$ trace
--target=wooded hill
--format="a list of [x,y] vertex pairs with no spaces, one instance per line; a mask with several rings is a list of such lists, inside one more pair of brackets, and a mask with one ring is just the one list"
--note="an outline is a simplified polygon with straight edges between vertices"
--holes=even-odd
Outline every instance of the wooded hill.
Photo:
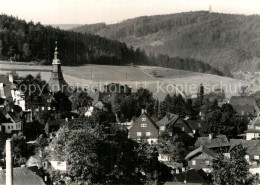
[[82,33],[62,30],[48,26],[44,26],[39,23],[34,24],[32,21],[28,23],[15,17],[4,15],[0,15],[0,60],[27,61],[29,62],[34,61],[38,63],[46,65],[51,64],[55,46],[55,41],[58,41],[59,58],[62,62],[63,65],[101,64],[114,65],[124,65],[132,63],[138,65],[156,65],[164,67],[170,67],[174,68],[222,75],[222,73],[201,61],[190,59],[183,59],[178,57],[174,58],[170,58],[162,55],[158,56],[149,56],[143,51],[137,48],[129,47],[124,43],[114,40],[110,40],[100,36],[87,33]]
[[224,69],[226,73],[231,69],[231,71],[243,70],[260,71],[260,15],[254,15],[249,16],[241,15],[237,15],[217,13],[210,13],[206,11],[199,11],[165,15],[147,16],[126,20],[117,24],[107,25],[103,23],[92,25],[81,26],[72,30],[84,33],[94,33],[107,38],[119,40],[131,45],[144,49],[149,53],[157,53],[166,54],[171,57],[192,58],[206,62],[220,69]]

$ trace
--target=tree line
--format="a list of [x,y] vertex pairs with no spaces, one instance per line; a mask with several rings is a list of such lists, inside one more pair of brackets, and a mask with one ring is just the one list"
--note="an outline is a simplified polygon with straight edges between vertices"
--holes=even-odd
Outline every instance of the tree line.
[[165,55],[160,55],[156,56],[147,54],[142,50],[129,47],[124,43],[115,40],[111,40],[96,35],[71,31],[66,31],[51,27],[52,26],[44,26],[39,23],[27,22],[11,16],[1,14],[0,17],[0,59],[4,60],[32,62],[43,65],[50,65],[52,62],[55,45],[55,41],[58,41],[59,58],[62,62],[63,65],[103,64],[110,65],[126,65],[131,63],[135,65],[157,65],[162,67],[166,67],[185,70],[189,70],[198,72],[215,74],[219,75],[223,75],[223,73],[209,65],[199,60],[177,58],[171,58]]

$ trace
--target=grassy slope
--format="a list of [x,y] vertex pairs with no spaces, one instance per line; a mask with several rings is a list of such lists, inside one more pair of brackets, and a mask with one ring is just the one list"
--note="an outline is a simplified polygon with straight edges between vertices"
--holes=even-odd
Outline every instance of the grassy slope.
[[[197,73],[188,71],[183,71],[166,68],[146,66],[117,66],[95,65],[85,65],[87,66],[73,67],[62,67],[63,72],[65,80],[70,84],[77,84],[81,86],[83,85],[87,88],[91,88],[102,89],[104,85],[109,83],[116,82],[123,84],[126,84],[133,88],[133,91],[140,87],[145,87],[153,92],[155,97],[161,100],[163,99],[167,91],[167,86],[172,95],[175,91],[175,87],[176,85],[180,90],[182,87],[186,95],[196,94],[198,87],[201,83],[205,83],[209,87],[214,87],[214,89],[218,88],[220,84],[226,85],[231,88],[232,92],[226,92],[226,96],[229,97],[237,93],[239,85],[248,85],[248,83],[246,82],[230,78],[213,75]],[[51,66],[35,66],[21,65],[6,63],[1,63],[0,67],[13,69],[13,68],[28,69],[34,70],[35,69],[51,69]],[[49,80],[50,76],[50,72],[41,72],[42,78],[47,81]],[[29,73],[34,75],[40,72],[36,72],[30,71],[31,72],[20,71],[19,74],[22,75],[26,75]],[[151,73],[155,70],[159,77],[154,77]],[[158,91],[157,87],[161,85],[161,90]],[[6,71],[1,71],[0,69],[0,73],[6,73]],[[92,74],[92,81],[91,78],[91,72]],[[192,88],[194,90],[191,92]],[[260,87],[255,86],[256,88]]]
[[112,39],[117,39],[135,47],[139,47],[144,49],[149,52],[156,53],[163,53],[172,56],[188,57],[198,59],[209,63],[216,67],[223,69],[226,64],[232,71],[243,70],[260,71],[260,61],[258,58],[260,55],[260,16],[256,15],[249,16],[202,12],[188,12],[186,13],[141,17],[127,20],[117,24],[110,25],[100,24],[81,26],[73,29],[76,31],[94,33]]

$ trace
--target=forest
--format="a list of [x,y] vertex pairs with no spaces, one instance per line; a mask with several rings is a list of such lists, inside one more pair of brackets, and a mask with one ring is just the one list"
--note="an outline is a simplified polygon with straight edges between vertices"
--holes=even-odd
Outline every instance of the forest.
[[72,66],[76,65],[93,64],[120,65],[126,65],[130,64],[137,65],[157,65],[162,67],[166,67],[193,71],[212,74],[223,75],[222,72],[201,61],[187,58],[170,57],[163,55],[147,55],[145,51],[138,48],[129,47],[124,43],[115,40],[111,40],[100,36],[88,33],[81,33],[73,31],[67,31],[49,26],[44,26],[39,23],[27,22],[14,17],[1,14],[0,17],[0,59],[3,60],[31,62],[42,65],[50,65],[52,61],[55,45],[55,41],[58,41],[59,58],[62,62],[63,65],[68,65]]
[[191,58],[205,62],[219,69],[227,71],[260,71],[259,49],[260,41],[260,15],[250,15],[228,14],[204,11],[196,11],[194,12],[185,12],[172,14],[148,16],[144,16],[126,20],[119,23],[107,25],[103,23],[91,25],[84,25],[75,28],[72,30],[83,33],[93,33],[111,39],[115,39],[124,42],[128,45],[133,45],[135,48],[139,47],[150,53],[161,54],[165,54],[171,57]]

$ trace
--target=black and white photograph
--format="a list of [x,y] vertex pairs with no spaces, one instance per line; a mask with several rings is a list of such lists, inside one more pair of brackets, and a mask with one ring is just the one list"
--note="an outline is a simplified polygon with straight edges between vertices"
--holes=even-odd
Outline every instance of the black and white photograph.
[[0,185],[185,185],[260,185],[260,0],[0,0]]

